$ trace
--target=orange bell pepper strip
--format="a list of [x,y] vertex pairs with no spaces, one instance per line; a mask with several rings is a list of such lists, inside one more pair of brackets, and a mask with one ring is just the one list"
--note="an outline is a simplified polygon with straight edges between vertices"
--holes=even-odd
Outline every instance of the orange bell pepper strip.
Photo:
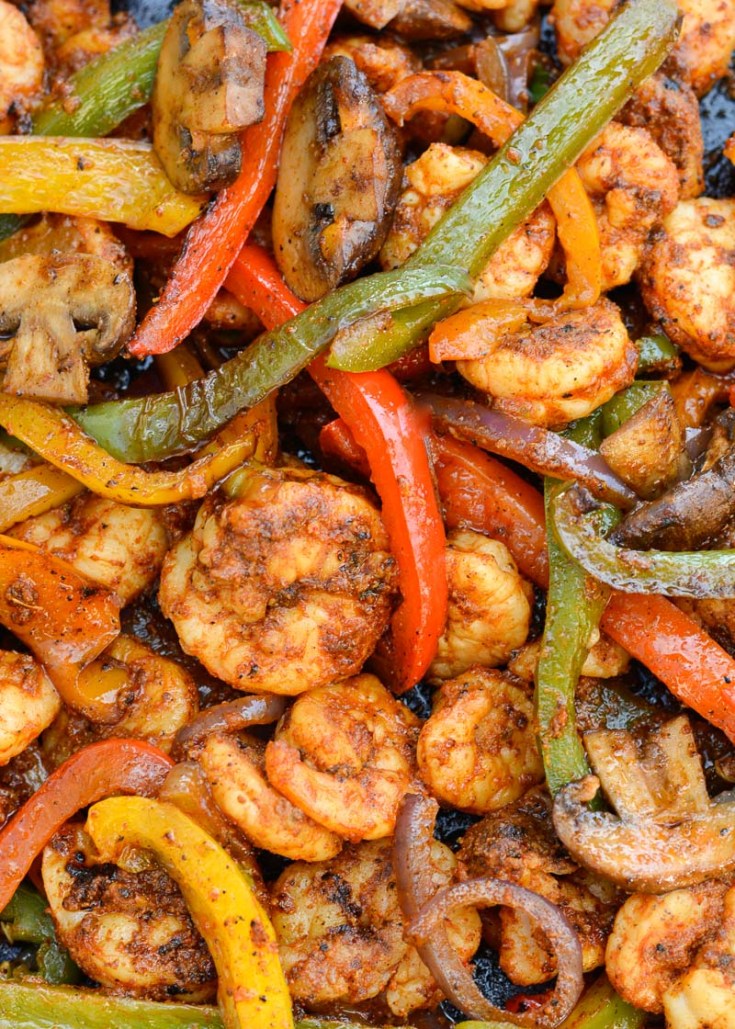
[[[426,71],[407,77],[384,95],[383,104],[388,114],[400,125],[422,109],[457,114],[474,124],[498,147],[502,146],[524,119],[522,113],[503,100],[482,83],[458,71]],[[576,169],[570,168],[549,191],[547,198],[556,219],[558,237],[565,254],[567,281],[562,298],[553,302],[526,301],[527,308],[538,317],[547,318],[559,310],[589,306],[599,298],[602,279],[602,268],[598,228],[594,210]]]
[[294,48],[291,53],[280,52],[269,55],[265,81],[265,113],[261,122],[248,128],[242,135],[242,169],[236,181],[218,194],[210,208],[189,230],[177,262],[157,304],[153,306],[137,329],[128,345],[129,352],[137,357],[168,352],[183,340],[200,321],[223,283],[231,266],[275,186],[278,160],[285,121],[293,101],[308,76],[318,63],[335,19],[341,7],[341,0],[284,0],[279,19]]
[[234,440],[227,434],[233,423],[224,428],[212,447],[190,465],[175,471],[150,471],[118,461],[101,448],[73,419],[58,408],[38,402],[0,393],[0,423],[12,435],[19,439],[50,463],[62,470],[97,494],[121,503],[143,506],[159,506],[204,496],[210,488],[250,457],[256,448],[258,413],[248,412],[236,418],[240,431]]
[[36,858],[54,834],[79,811],[105,797],[120,794],[155,795],[173,766],[173,761],[159,749],[143,741],[120,738],[94,743],[79,750],[53,772],[0,832],[0,911],[7,905]]
[[93,720],[109,721],[112,716],[113,698],[97,692],[92,682],[86,689],[82,676],[83,671],[120,633],[119,609],[110,592],[79,574],[71,565],[25,542],[0,535],[0,622],[28,647],[43,665],[64,701]]
[[[426,429],[402,388],[386,370],[356,374],[341,372],[328,368],[322,356],[308,366],[310,374],[367,452],[372,478],[383,505],[383,518],[398,566],[402,602],[392,618],[393,688],[400,693],[416,684],[426,672],[434,656],[446,621],[448,594],[445,564],[445,532],[436,497],[426,445]],[[253,308],[268,328],[284,322],[306,306],[285,285],[272,260],[263,249],[248,245],[236,260],[226,285],[241,302]]]
[[433,330],[429,338],[429,355],[432,362],[438,363],[444,360],[469,360],[483,358],[492,352],[494,342],[502,335],[519,331],[527,323],[528,315],[524,306],[516,301],[490,299],[473,305],[439,322]]

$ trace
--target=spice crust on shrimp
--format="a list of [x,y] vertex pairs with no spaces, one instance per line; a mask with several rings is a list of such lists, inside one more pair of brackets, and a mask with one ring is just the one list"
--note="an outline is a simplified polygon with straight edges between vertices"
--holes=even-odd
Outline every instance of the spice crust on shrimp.
[[240,690],[293,695],[358,673],[389,622],[396,570],[380,515],[362,490],[329,476],[293,469],[252,473],[235,501],[210,496],[200,508],[193,530],[170,551],[163,566],[159,596],[163,612],[174,622],[183,649],[198,658],[210,672]]

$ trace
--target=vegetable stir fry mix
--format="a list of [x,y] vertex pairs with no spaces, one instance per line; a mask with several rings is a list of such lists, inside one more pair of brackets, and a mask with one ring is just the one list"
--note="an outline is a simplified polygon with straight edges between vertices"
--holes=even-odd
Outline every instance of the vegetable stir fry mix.
[[735,1029],[735,74],[735,0],[394,0],[185,0],[159,11],[101,0],[0,0],[0,1029],[450,1029]]

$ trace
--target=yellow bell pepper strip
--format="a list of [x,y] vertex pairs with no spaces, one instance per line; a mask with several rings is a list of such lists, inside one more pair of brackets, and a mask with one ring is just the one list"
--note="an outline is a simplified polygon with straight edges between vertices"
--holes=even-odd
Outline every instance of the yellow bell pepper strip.
[[[488,135],[496,147],[501,147],[524,120],[523,114],[498,96],[483,83],[458,71],[423,71],[404,79],[384,96],[383,103],[388,114],[401,125],[420,109],[460,115]],[[569,168],[548,191],[547,198],[557,222],[558,239],[565,254],[567,280],[562,297],[553,302],[529,302],[536,313],[551,318],[555,311],[588,306],[595,303],[600,294],[602,275],[600,243],[596,217],[590,200],[575,168]]]
[[40,661],[65,702],[93,720],[109,721],[112,716],[112,698],[85,692],[79,686],[80,673],[118,636],[120,630],[119,609],[110,592],[86,579],[65,562],[30,545],[6,536],[0,536],[0,622],[20,639]]
[[150,229],[167,236],[174,236],[197,218],[204,208],[207,198],[186,195],[177,191],[167,178],[151,145],[143,142],[114,139],[69,139],[61,137],[0,136],[0,214],[31,214],[46,211],[123,223],[134,230]]
[[59,409],[48,405],[0,393],[0,424],[11,434],[22,441],[50,463],[64,471],[97,494],[117,502],[141,506],[159,506],[204,496],[210,488],[250,457],[255,452],[260,411],[248,413],[238,417],[238,427],[241,431],[233,433],[235,438],[217,439],[204,455],[185,468],[174,471],[149,471],[117,461],[85,434],[76,421]]
[[119,861],[128,847],[150,850],[180,888],[194,922],[208,944],[218,975],[218,999],[226,1029],[293,1029],[292,1007],[287,984],[279,962],[277,941],[272,925],[243,873],[222,847],[185,814],[172,805],[139,797],[105,799],[92,807],[88,814],[86,828],[104,861]]
[[156,368],[167,390],[174,390],[204,376],[205,372],[197,358],[186,343],[182,343],[175,350],[156,356],[155,361]]
[[43,464],[25,470],[0,481],[0,532],[3,532],[13,525],[44,513],[67,502],[83,490],[83,486],[68,474],[48,464]]

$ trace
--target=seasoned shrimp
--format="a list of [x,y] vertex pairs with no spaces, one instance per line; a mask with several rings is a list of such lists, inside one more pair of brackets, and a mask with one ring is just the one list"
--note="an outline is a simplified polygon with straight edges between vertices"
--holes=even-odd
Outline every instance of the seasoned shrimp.
[[[629,670],[630,656],[621,646],[605,635],[595,631],[588,645],[589,649],[580,673],[583,677],[608,679],[623,675]],[[508,670],[526,682],[533,683],[541,649],[541,640],[537,639],[521,648],[508,663]]]
[[323,60],[328,60],[335,56],[343,56],[352,59],[357,67],[366,77],[371,87],[379,94],[386,92],[405,78],[421,69],[421,62],[409,49],[395,40],[360,35],[335,38],[324,50]]
[[[318,864],[293,864],[279,877],[272,890],[273,923],[278,937],[281,959],[293,998],[312,1010],[334,1003],[360,1003],[383,994],[392,1012],[402,1018],[414,1009],[436,1005],[441,997],[427,969],[403,938],[404,924],[398,902],[389,841],[377,841],[347,847],[336,859]],[[480,943],[480,918],[472,908],[453,913],[447,921],[448,938],[463,960],[468,961]],[[432,876],[436,890],[449,884],[454,876],[455,860],[449,849],[436,841],[432,843]]]
[[718,880],[714,880],[661,895],[637,894],[630,896],[619,910],[607,945],[606,956],[607,973],[614,987],[624,998],[637,1007],[652,1013],[662,1013],[664,994],[677,982],[690,966],[703,943],[712,939],[721,920],[728,884]]
[[352,842],[389,836],[393,831],[400,802],[416,777],[415,748],[420,722],[410,710],[395,700],[375,676],[363,674],[341,683],[312,690],[299,697],[283,718],[266,750],[266,770],[270,783],[315,821]]
[[[465,878],[489,875],[518,884],[538,893],[559,907],[579,936],[585,972],[603,964],[605,944],[620,898],[616,890],[607,883],[579,870],[555,835],[550,815],[551,803],[547,793],[541,788],[534,788],[519,800],[486,817],[466,832],[458,856],[460,875]],[[504,908],[500,912],[500,966],[515,984],[526,985],[545,982],[555,974],[555,961],[545,936],[523,913]]]
[[696,95],[688,85],[676,81],[661,72],[645,80],[618,116],[618,120],[624,124],[645,129],[676,167],[679,177],[679,194],[681,199],[687,199],[701,195],[704,188],[704,174],[703,165],[704,147],[699,106]]
[[[716,81],[727,73],[733,48],[735,48],[735,0],[679,0],[678,4],[683,20],[680,36],[669,63],[684,80],[690,84],[698,95],[706,93]],[[568,64],[575,60],[583,47],[599,34],[617,5],[617,0],[555,0],[550,17],[555,28],[559,58]]]
[[0,765],[5,765],[14,757],[22,752],[55,718],[60,708],[60,699],[54,687],[42,667],[32,656],[8,651],[0,651]]
[[644,262],[641,277],[641,291],[648,310],[658,320],[671,339],[708,369],[725,372],[735,366],[735,266],[731,257],[735,246],[735,199],[702,198],[681,202],[665,220]]
[[163,870],[156,865],[132,873],[114,865],[95,863],[93,843],[79,824],[67,823],[44,850],[42,868],[43,882],[59,939],[66,946],[76,963],[91,977],[113,992],[164,1000],[172,997],[197,1001],[209,1000],[215,989],[215,970],[205,943],[195,928],[178,888]]
[[735,1006],[733,999],[735,992],[735,889],[730,888],[724,897],[721,915],[716,935],[702,945],[692,966],[663,996],[663,1006],[668,1025],[673,1029],[702,1029],[706,1026],[712,1029],[735,1029]]
[[122,606],[128,604],[154,582],[161,567],[169,542],[162,514],[155,510],[129,507],[84,492],[65,505],[13,527],[7,534],[36,545],[65,560],[88,578],[112,591]]
[[170,551],[163,566],[159,596],[163,612],[173,620],[183,649],[198,658],[210,672],[231,685],[247,691],[293,694],[358,673],[389,622],[396,571],[380,516],[363,491],[330,476],[293,469],[275,471],[252,472],[237,499],[229,502],[213,495],[201,507],[193,530]]
[[431,665],[429,673],[430,681],[441,681],[461,674],[474,664],[492,667],[506,663],[512,651],[524,643],[528,635],[533,597],[533,588],[520,574],[508,550],[502,543],[470,530],[454,530],[448,534],[446,557],[449,592],[449,605],[446,629],[439,641],[437,655]]
[[458,361],[457,368],[471,384],[494,397],[494,407],[540,425],[557,426],[587,415],[633,381],[637,362],[637,353],[615,305],[603,299],[592,307],[560,314],[543,324],[507,333],[487,342],[488,354],[482,358]]
[[676,167],[646,130],[611,122],[583,154],[576,166],[595,209],[599,229],[602,260],[602,290],[606,291],[629,282],[642,258],[645,244],[651,231],[677,204],[679,181]]
[[433,713],[421,729],[417,749],[417,758],[421,776],[431,792],[441,803],[467,811],[482,814],[494,811],[519,798],[533,785],[543,781],[543,766],[536,741],[532,698],[522,683],[505,674],[477,667],[442,685],[433,698]]
[[[407,186],[399,199],[390,231],[380,254],[381,265],[385,270],[397,267],[406,261],[464,189],[471,183],[487,162],[487,157],[477,151],[451,147],[441,143],[432,143],[426,151],[404,170]],[[555,238],[555,221],[548,206],[544,203],[500,246],[477,280],[473,298],[475,302],[488,299],[512,299],[529,296],[550,260]]]
[[15,105],[21,105],[32,100],[42,87],[45,67],[41,42],[19,7],[4,0],[0,0],[0,134],[10,130],[11,123],[8,117]]
[[248,734],[233,736],[222,733],[213,733],[208,736],[194,755],[204,772],[216,803],[222,811],[256,846],[291,859],[314,862],[326,860],[336,855],[342,848],[341,838],[315,822],[270,785],[265,778],[265,742]]

